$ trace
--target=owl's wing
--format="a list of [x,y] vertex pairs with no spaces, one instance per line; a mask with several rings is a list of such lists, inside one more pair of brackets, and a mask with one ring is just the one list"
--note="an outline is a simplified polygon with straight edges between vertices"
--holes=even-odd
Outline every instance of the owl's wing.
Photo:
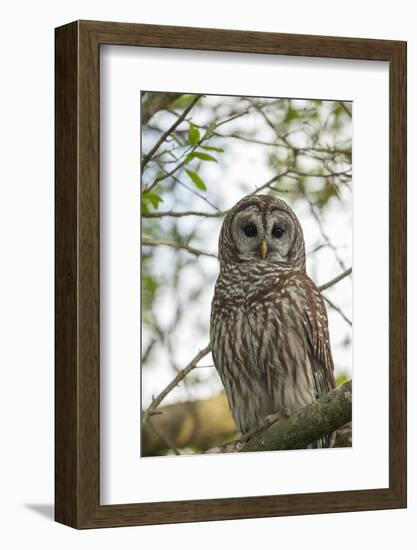
[[[311,279],[303,272],[290,270],[286,273],[281,273],[277,279],[273,294],[274,298],[272,308],[278,323],[274,345],[280,363],[287,373],[291,373],[288,384],[280,385],[283,390],[280,402],[285,404],[292,401],[292,407],[301,407],[315,399],[319,399],[335,387],[333,360],[330,347],[329,331],[326,308],[319,290]],[[266,371],[267,386],[277,404],[277,383],[269,373],[277,363],[271,360]],[[314,446],[327,447],[332,445],[333,435],[325,437]]]
[[[304,273],[298,273],[295,277],[295,285],[299,293],[303,296],[304,308],[304,326],[308,342],[310,346],[312,377],[316,399],[326,394],[335,387],[334,368],[330,344],[327,313],[324,302],[319,290],[311,279]],[[333,446],[335,436],[335,432],[316,442],[315,446],[322,447],[329,447]]]
[[324,302],[319,290],[311,279],[304,273],[298,273],[295,277],[298,283],[297,286],[304,296],[305,304],[305,315],[304,324],[309,343],[311,347],[313,376],[317,398],[327,393],[335,387],[334,368],[330,345],[327,312]]

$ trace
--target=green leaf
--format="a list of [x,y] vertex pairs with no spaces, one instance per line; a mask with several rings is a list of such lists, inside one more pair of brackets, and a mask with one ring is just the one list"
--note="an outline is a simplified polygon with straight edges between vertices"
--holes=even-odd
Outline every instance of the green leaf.
[[338,190],[337,190],[336,186],[332,185],[326,185],[324,188],[316,193],[316,200],[319,207],[322,208],[327,204],[330,199],[334,197],[339,198]]
[[291,107],[289,107],[284,120],[284,123],[288,123],[294,120],[300,119],[299,118],[300,114],[299,111],[296,110]]
[[210,138],[213,134],[217,126],[216,122],[212,122],[208,127],[204,135],[205,140],[206,139]]
[[142,196],[141,205],[141,212],[144,213],[149,213],[149,208],[147,206],[146,201],[145,201]]
[[195,158],[197,158],[206,161],[212,161],[217,162],[217,159],[216,159],[212,156],[206,153],[198,152],[195,151],[186,156],[186,162],[189,162]]
[[186,169],[186,172],[195,185],[201,190],[205,191],[207,190],[206,186],[198,174],[192,170]]
[[348,375],[346,373],[342,372],[336,378],[336,385],[337,387],[343,384],[349,380],[350,379]]
[[[142,211],[147,212],[145,213],[149,212],[148,206],[149,202],[153,207],[154,209],[158,209],[160,202],[163,202],[163,199],[158,195],[150,191],[142,194]],[[144,208],[145,205],[145,210]]]
[[181,110],[187,108],[195,98],[197,96],[190,94],[184,94],[180,96],[169,106],[173,109],[176,109]]
[[224,149],[218,147],[210,146],[202,146],[200,147],[206,150],[214,151],[219,153],[223,153],[224,151]]
[[200,139],[200,133],[198,128],[191,122],[189,124],[189,130],[188,135],[189,143],[192,145],[196,145],[199,143]]

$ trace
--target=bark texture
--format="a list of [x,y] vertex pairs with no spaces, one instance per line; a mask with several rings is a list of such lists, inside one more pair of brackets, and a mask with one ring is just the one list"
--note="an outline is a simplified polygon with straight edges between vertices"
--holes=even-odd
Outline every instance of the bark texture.
[[307,448],[309,444],[334,431],[351,421],[352,417],[352,389],[351,380],[330,392],[315,402],[301,409],[287,419],[278,421],[255,435],[238,451],[243,452],[264,451]]
[[228,407],[226,396],[222,393],[213,398],[172,404],[159,408],[142,427],[142,456],[162,455],[171,449],[193,448],[198,452],[206,451],[223,453],[228,452],[303,448],[316,439],[316,433],[320,434],[336,430],[336,441],[334,447],[350,447],[352,443],[351,405],[352,391],[350,381],[328,394],[318,401],[299,411],[286,420],[275,423],[266,430],[255,435],[245,444],[237,440],[222,444],[236,436],[236,429]]

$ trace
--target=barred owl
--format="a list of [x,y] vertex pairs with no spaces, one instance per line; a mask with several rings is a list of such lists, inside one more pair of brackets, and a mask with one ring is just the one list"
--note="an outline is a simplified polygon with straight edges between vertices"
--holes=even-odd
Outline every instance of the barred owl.
[[[305,245],[301,226],[294,212],[282,199],[263,195],[249,195],[236,204],[228,213],[223,223],[219,240],[220,273],[216,284],[211,313],[210,334],[214,364],[221,378],[237,428],[244,435],[259,429],[270,415],[286,416],[312,402],[335,387],[326,309],[319,290],[305,272]],[[334,437],[329,435],[311,445],[316,448],[332,446]]]

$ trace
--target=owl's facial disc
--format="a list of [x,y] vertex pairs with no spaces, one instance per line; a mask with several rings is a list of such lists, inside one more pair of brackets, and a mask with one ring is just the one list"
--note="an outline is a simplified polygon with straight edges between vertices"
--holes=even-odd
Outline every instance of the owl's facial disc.
[[287,262],[289,253],[293,242],[293,238],[295,231],[294,223],[291,217],[286,212],[277,209],[275,210],[261,211],[257,206],[251,205],[234,216],[231,229],[234,241],[237,251],[241,260],[251,260],[255,259],[276,262]]

